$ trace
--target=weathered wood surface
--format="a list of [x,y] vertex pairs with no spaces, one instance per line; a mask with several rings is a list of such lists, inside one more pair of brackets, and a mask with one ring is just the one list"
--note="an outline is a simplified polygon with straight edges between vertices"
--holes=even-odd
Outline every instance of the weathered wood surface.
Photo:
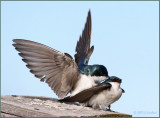
[[91,108],[78,105],[71,103],[65,104],[67,103],[61,103],[57,101],[57,99],[46,97],[26,96],[8,95],[4,95],[6,96],[1,96],[1,117],[132,117],[131,115],[115,112],[106,111],[100,110],[96,110]]

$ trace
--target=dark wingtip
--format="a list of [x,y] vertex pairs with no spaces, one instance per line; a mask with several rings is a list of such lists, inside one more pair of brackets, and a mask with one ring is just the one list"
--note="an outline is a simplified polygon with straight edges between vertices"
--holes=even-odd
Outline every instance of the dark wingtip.
[[88,14],[91,14],[91,10],[89,8]]
[[12,41],[14,42],[18,39],[14,39]]
[[15,42],[19,40],[23,40],[21,39],[14,39],[11,41]]
[[23,62],[27,63],[27,59],[22,59]]
[[15,43],[19,42],[17,41],[22,41],[23,40],[24,41],[26,39],[13,39],[12,41]]
[[64,102],[63,99],[59,99],[58,101],[62,103]]
[[11,45],[15,46],[13,47],[16,47],[16,44],[15,43]]
[[70,102],[70,96],[66,97],[62,99],[57,100],[60,102]]
[[63,99],[59,99],[58,102],[64,103],[66,101]]
[[91,19],[91,12],[89,8],[88,14],[88,18]]
[[92,52],[93,52],[94,49],[94,45],[93,44],[91,48]]

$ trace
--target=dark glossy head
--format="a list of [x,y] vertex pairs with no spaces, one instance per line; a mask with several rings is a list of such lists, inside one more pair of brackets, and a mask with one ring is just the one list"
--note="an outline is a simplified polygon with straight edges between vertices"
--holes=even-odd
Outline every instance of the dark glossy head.
[[101,65],[93,65],[91,68],[90,75],[93,76],[103,76],[108,77],[108,72],[105,66]]
[[107,78],[105,82],[116,82],[121,83],[123,81],[121,79],[115,76],[112,76],[108,78],[108,80]]

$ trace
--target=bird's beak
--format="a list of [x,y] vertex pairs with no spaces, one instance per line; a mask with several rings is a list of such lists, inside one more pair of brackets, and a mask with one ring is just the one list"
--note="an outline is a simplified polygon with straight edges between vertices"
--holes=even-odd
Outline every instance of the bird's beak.
[[118,83],[122,83],[122,81],[123,80],[120,79],[116,80]]
[[122,93],[125,93],[124,89],[122,89]]

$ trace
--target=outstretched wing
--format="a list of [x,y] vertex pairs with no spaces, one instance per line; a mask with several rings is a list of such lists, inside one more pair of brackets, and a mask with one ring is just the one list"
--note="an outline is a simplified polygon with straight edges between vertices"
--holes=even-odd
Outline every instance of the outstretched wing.
[[37,78],[41,79],[41,81],[45,81],[57,95],[58,97],[63,98],[69,93],[77,81],[78,77],[78,74],[77,65],[69,54],[66,53],[64,54],[60,52],[42,44],[35,42],[27,40],[19,39],[14,39],[13,42],[14,42],[13,46],[14,46],[16,50],[20,52],[19,55],[23,58],[22,60],[28,65],[26,65],[30,70],[30,72],[34,74]]
[[106,89],[109,89],[111,86],[111,84],[109,83],[105,84],[103,84],[92,87],[93,88],[86,89],[80,92],[74,96],[71,96],[70,98],[70,96],[63,99],[61,99],[58,101],[65,102],[74,102],[85,103],[86,102],[93,96]]
[[94,47],[93,45],[90,49],[91,34],[91,14],[89,10],[88,14],[87,21],[85,25],[85,27],[82,33],[82,37],[81,35],[78,42],[77,41],[76,51],[77,53],[73,56],[75,56],[75,60],[77,64],[77,65],[84,64],[88,64],[89,59],[94,49]]

